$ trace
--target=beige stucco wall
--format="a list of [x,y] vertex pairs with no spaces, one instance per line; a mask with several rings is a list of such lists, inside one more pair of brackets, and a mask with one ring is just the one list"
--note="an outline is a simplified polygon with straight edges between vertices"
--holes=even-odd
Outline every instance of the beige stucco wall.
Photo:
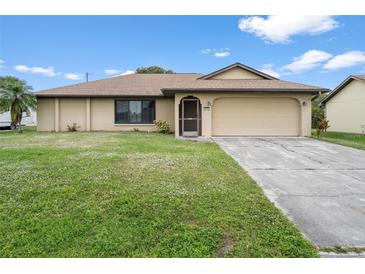
[[[179,104],[182,98],[189,96],[193,96],[199,98],[202,105],[202,136],[209,137],[213,135],[212,126],[212,108],[214,108],[215,100],[219,98],[290,98],[295,99],[298,103],[299,112],[299,116],[300,121],[299,123],[300,129],[299,136],[311,136],[311,95],[307,94],[246,94],[228,93],[228,92],[224,94],[220,93],[180,93],[175,95],[175,113],[178,113],[179,109]],[[175,135],[178,136],[179,134],[179,118],[177,114],[175,117]]]
[[229,70],[223,72],[216,75],[209,79],[262,79],[264,78],[247,70],[237,67],[236,67]]
[[59,123],[60,131],[67,131],[68,129],[67,127],[68,125],[72,126],[76,122],[79,131],[86,131],[86,98],[63,98],[59,100]]
[[175,125],[175,113],[174,102],[174,98],[163,98],[156,100],[156,120],[160,120],[165,121],[169,124],[172,131],[174,131]]
[[38,98],[37,101],[37,130],[40,131],[54,131],[54,119],[55,112],[54,114],[55,106],[55,100],[52,98]]
[[[106,131],[131,130],[134,128],[137,128],[141,130],[155,130],[155,126],[150,124],[144,124],[126,125],[114,124],[114,99],[104,98],[91,98],[91,130],[95,131],[102,130]],[[156,100],[156,120],[162,120],[168,122],[172,130],[174,130],[174,100],[171,98],[160,98]]]
[[[67,131],[67,125],[71,125],[75,122],[79,127],[80,125],[79,131],[86,131],[90,130],[95,131],[128,131],[137,128],[144,131],[151,130],[155,130],[155,126],[152,124],[134,124],[124,125],[114,124],[114,98],[38,98],[38,123],[37,130],[42,131]],[[174,122],[174,98],[158,98],[156,101],[156,120],[160,120],[167,121],[173,131],[175,127]]]
[[346,132],[353,133],[361,133],[361,125],[365,125],[365,83],[357,80],[353,80],[338,93],[327,102],[325,106],[326,116],[329,121],[330,127],[328,131]]
[[[38,125],[37,129],[41,131],[62,131],[67,130],[67,125],[75,122],[81,127],[80,130],[105,131],[127,131],[136,128],[143,130],[155,130],[154,125],[118,125],[114,124],[114,98],[38,98]],[[194,93],[186,93],[182,94],[176,94],[175,98],[160,98],[156,99],[156,120],[163,120],[168,122],[177,136],[179,133],[179,117],[178,119],[179,104],[182,98],[186,96],[194,96],[199,98],[203,107],[202,112],[202,135],[207,137],[212,136],[212,110],[216,99],[221,98],[281,98],[279,97],[296,99],[298,103],[300,132],[300,136],[310,136],[311,132],[311,112],[310,95],[296,94],[289,95],[283,94],[261,94],[213,93],[196,94]]]

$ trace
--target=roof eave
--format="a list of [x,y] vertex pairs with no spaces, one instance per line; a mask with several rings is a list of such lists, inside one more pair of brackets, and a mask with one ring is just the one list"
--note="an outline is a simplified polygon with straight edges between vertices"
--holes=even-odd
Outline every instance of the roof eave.
[[326,89],[275,89],[269,88],[271,89],[245,88],[236,89],[228,88],[177,88],[175,89],[165,88],[161,90],[164,95],[167,96],[175,93],[192,92],[223,92],[221,91],[228,92],[241,92],[262,93],[298,93],[313,94],[317,94],[320,92],[330,91]]
[[161,97],[165,96],[163,94],[157,95],[147,95],[149,94],[141,95],[124,95],[126,94],[120,95],[117,94],[113,95],[98,95],[92,94],[94,95],[88,94],[35,94],[36,97],[47,98],[94,98],[130,98],[134,97],[143,98],[150,98]]

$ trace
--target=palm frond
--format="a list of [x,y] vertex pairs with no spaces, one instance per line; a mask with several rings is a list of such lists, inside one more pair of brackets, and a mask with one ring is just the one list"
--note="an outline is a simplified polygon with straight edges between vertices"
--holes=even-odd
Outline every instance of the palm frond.
[[10,109],[11,115],[11,119],[12,123],[17,124],[21,124],[22,114],[24,112],[29,112],[30,109],[35,110],[36,108],[36,98],[32,92],[32,87],[26,84],[26,82],[15,77],[9,76],[0,77],[0,112],[9,111]]

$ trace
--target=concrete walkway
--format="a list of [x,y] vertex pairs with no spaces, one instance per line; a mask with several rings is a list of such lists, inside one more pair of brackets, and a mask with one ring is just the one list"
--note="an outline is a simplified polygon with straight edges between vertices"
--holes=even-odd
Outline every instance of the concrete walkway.
[[216,142],[242,166],[256,181],[263,189],[268,198],[284,211],[310,240],[320,247],[347,246],[365,247],[365,151],[328,143],[307,138],[226,138],[213,138]]

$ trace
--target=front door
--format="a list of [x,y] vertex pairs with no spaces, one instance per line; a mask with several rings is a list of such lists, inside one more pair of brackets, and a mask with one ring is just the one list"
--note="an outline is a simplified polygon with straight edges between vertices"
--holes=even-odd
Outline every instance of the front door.
[[194,98],[184,98],[182,101],[182,135],[188,137],[194,137],[199,136],[199,128],[200,122],[199,124],[200,116],[199,118],[200,112],[199,108],[200,106],[198,99]]

